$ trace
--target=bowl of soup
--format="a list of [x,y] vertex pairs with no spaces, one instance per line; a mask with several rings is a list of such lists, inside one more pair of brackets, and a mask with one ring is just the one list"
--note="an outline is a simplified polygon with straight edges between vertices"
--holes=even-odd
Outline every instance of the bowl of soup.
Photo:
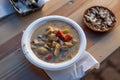
[[59,70],[67,68],[73,65],[80,59],[84,52],[86,48],[86,38],[84,32],[80,26],[74,21],[69,18],[61,16],[47,16],[38,19],[31,23],[24,32],[22,38],[21,42],[23,53],[24,53],[26,58],[33,64],[38,67],[47,70]]

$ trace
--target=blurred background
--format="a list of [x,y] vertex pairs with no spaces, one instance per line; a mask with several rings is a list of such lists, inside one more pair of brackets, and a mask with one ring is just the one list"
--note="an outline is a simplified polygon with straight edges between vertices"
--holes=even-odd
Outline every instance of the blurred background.
[[112,53],[112,55],[111,55],[106,59],[102,62],[99,70],[94,70],[86,75],[82,80],[120,80],[120,46],[117,50]]

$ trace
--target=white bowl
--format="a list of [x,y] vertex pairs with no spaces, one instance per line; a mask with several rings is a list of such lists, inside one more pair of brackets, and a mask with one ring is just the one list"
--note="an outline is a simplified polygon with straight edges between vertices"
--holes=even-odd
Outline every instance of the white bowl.
[[[47,17],[43,17],[38,19],[31,23],[28,27],[24,32],[23,34],[21,43],[23,52],[24,53],[26,58],[33,64],[38,67],[46,70],[59,70],[67,68],[71,66],[77,62],[81,57],[81,56],[85,50],[86,48],[86,38],[84,33],[81,27],[74,21],[66,17],[60,16],[45,16]],[[39,59],[33,52],[30,46],[30,40],[33,32],[42,24],[48,21],[52,21],[50,20],[56,20],[65,22],[71,25],[73,26],[71,27],[74,27],[78,33],[78,34],[80,38],[80,46],[77,54],[70,60],[64,62],[58,63],[49,63]]]

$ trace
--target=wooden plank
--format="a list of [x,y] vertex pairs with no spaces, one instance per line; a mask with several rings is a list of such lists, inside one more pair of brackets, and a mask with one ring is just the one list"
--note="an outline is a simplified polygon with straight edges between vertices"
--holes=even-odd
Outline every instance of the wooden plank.
[[[28,24],[37,18],[42,16],[49,15],[57,14],[70,17],[70,18],[74,20],[79,24],[81,25],[84,30],[86,35],[87,35],[88,44],[87,46],[87,50],[100,62],[102,61],[107,57],[116,49],[120,46],[120,41],[119,43],[120,37],[119,39],[118,34],[120,34],[120,10],[119,12],[120,7],[119,6],[120,0],[91,0],[86,1],[86,0],[81,1],[79,0],[73,0],[73,4],[68,4],[67,0],[66,0],[65,4],[62,0],[58,0],[48,3],[50,5],[45,5],[41,12],[37,12],[28,16],[24,17],[26,18],[18,17],[20,19],[12,19],[14,20],[13,23],[15,20],[19,20],[21,21],[16,21],[18,24],[16,23],[14,26],[18,26],[19,27],[23,26],[22,30],[20,27],[20,30],[15,37],[11,39],[9,37],[9,41],[6,43],[0,46],[0,55],[1,62],[0,60],[0,79],[5,80],[44,80],[50,80],[50,79],[45,73],[43,70],[38,68],[34,66],[26,60],[21,50],[21,49],[17,48],[20,46],[20,41],[21,36],[22,32],[21,31],[25,28],[26,28]],[[105,33],[97,33],[93,32],[85,27],[82,22],[82,17],[84,10],[93,5],[103,5],[111,9],[115,13],[117,17],[117,21],[118,21],[115,27],[111,32]],[[14,25],[12,25],[12,22],[10,22],[6,21],[9,19],[9,20],[16,16],[17,15],[12,15],[11,17],[0,22],[1,25],[2,23],[2,27],[4,26],[8,27],[10,23],[10,27]],[[16,43],[18,40],[18,44],[12,44],[15,40]],[[53,6],[55,3],[59,5],[54,5],[58,8],[53,8],[55,7]],[[34,15],[36,16],[32,18],[29,16],[34,16]],[[9,44],[9,47],[5,45]],[[5,24],[5,22],[7,22],[9,23]],[[22,24],[21,26],[20,24],[21,22]],[[58,3],[61,2],[60,4]],[[11,47],[13,48],[8,48]],[[68,12],[67,10],[68,8]],[[3,25],[4,23],[5,25]],[[52,10],[54,11],[51,11]],[[47,14],[48,13],[50,14]],[[29,20],[30,19],[32,20]],[[116,42],[118,43],[115,43]],[[103,46],[104,45],[106,46]]]
[[18,49],[6,57],[0,61],[0,70],[1,68],[0,73],[0,80],[22,80],[20,79],[25,80],[50,80],[50,79],[47,75],[42,69],[36,67],[27,61],[23,54],[21,49],[20,48]]
[[99,62],[101,62],[110,55],[111,55],[113,51],[115,51],[119,46],[120,48],[120,37],[118,37],[118,34],[120,34],[120,24],[119,27],[116,28],[106,36],[105,36],[100,40],[98,41],[100,42],[98,42],[87,50],[90,52]]
[[[91,0],[93,1],[88,0],[89,2],[83,4],[85,5],[80,6],[77,10],[70,15],[70,18],[77,22],[79,23],[77,24],[81,24],[79,25],[84,26],[82,20],[83,15],[85,10],[90,7],[93,6],[97,5],[104,6],[108,8],[114,12],[116,15],[119,11],[120,13],[119,9],[120,9],[119,5],[120,1],[118,0],[103,0],[105,1],[99,0]],[[75,17],[75,16],[79,16],[80,17]],[[117,17],[119,17],[118,15]],[[112,3],[112,4],[111,5],[111,3]]]
[[[81,20],[82,20],[82,15],[84,14],[80,12],[84,12],[84,11],[87,8],[93,5],[94,5],[94,2],[91,2],[89,3],[90,6],[85,6],[84,5],[79,8],[78,7],[75,7],[78,8],[77,10],[70,15],[70,18],[76,21],[76,22],[81,25],[81,27],[83,27],[86,34],[88,40],[88,45],[87,45],[87,48],[91,47],[93,45],[97,42],[104,36],[108,34],[100,34],[100,33],[94,33],[94,32],[92,32],[89,30],[88,29],[84,28],[84,26]],[[68,4],[63,5],[61,8],[58,9],[51,14],[56,14],[58,11],[60,12],[60,9],[62,11],[65,6],[65,5],[67,6],[66,9],[69,9]],[[119,18],[120,16],[118,16],[118,15],[120,15],[120,14],[116,14],[117,15],[118,21],[120,20],[120,18]],[[73,17],[77,15],[79,15],[80,16],[80,18],[77,17]],[[78,2],[77,3],[76,2],[74,2],[75,3],[75,5],[79,5],[77,4]],[[71,9],[70,12],[74,10]],[[60,15],[64,15],[65,16],[64,13]],[[85,3],[85,5],[88,3]],[[119,4],[116,4],[118,6]],[[70,8],[72,8],[71,6]],[[91,33],[93,34],[91,35]],[[97,37],[99,35],[99,37]],[[99,3],[99,2],[96,2]],[[120,10],[119,13],[120,13]],[[5,43],[8,44],[8,43]],[[2,49],[2,50],[4,50]],[[80,2],[80,1],[79,1]],[[91,4],[91,5],[90,4]],[[106,5],[107,5],[107,4]],[[72,5],[71,5],[72,6]],[[75,9],[75,8],[74,8]],[[85,9],[84,9],[85,8]],[[116,9],[116,8],[115,8]],[[20,33],[21,34],[21,33]],[[94,39],[93,39],[94,38]],[[3,52],[4,52],[4,51]]]
[[[119,2],[120,4],[120,0],[114,0],[116,1],[111,0],[107,0],[101,1],[103,0],[99,0],[95,1],[97,0],[91,0],[93,1],[89,1],[89,5],[88,3],[85,3],[84,5],[77,9],[77,11],[76,11],[69,16],[69,17],[75,21],[84,29],[87,39],[87,50],[89,48],[96,43],[101,39],[103,38],[101,37],[108,36],[106,35],[110,33],[109,32],[107,33],[97,33],[92,31],[87,28],[86,27],[83,23],[82,21],[83,15],[85,10],[91,6],[98,5],[104,6],[107,7],[112,10],[115,14],[117,18],[117,25],[116,23],[115,28],[119,26],[120,25],[119,21],[120,23],[120,15],[119,17],[120,13],[120,12],[119,8],[120,10],[119,4],[120,6]],[[75,17],[75,16],[79,16],[80,17]]]
[[[78,8],[83,6],[84,4],[88,2],[89,1],[84,0],[80,1],[82,0],[72,0],[72,3],[70,5],[69,2],[58,9],[52,13],[52,15],[56,15],[67,16],[67,17],[78,10]],[[51,15],[51,14],[50,13],[50,15]]]
[[44,7],[40,10],[36,12],[29,15],[25,16],[24,17],[17,14],[13,14],[5,18],[0,21],[0,44],[6,43],[5,42],[18,34],[24,30],[30,23],[39,18],[43,16],[45,16],[53,12],[68,2],[68,0],[50,0],[50,1],[46,3]]
[[[62,6],[63,5],[67,3],[68,2],[67,0],[63,2],[62,0],[55,0],[57,1],[52,0],[48,2],[42,9],[42,11],[39,11],[30,15],[24,17],[16,16],[16,14],[12,15],[11,16],[7,18],[2,20],[0,23],[1,27],[0,28],[0,34],[1,32],[0,37],[0,45],[1,43],[0,47],[0,51],[1,55],[0,56],[0,60],[11,53],[12,51],[18,49],[16,48],[20,47],[20,42],[22,35],[22,31],[34,20],[41,16],[43,16],[47,15],[51,13]],[[34,17],[29,17],[32,16],[35,15]],[[10,22],[8,21],[12,20],[12,22]],[[14,44],[12,43],[16,42],[16,44]],[[54,4],[59,4],[57,5]],[[50,5],[55,5],[53,6]],[[14,22],[14,26],[13,24]]]
[[[58,13],[63,12],[61,13],[62,16],[68,15],[69,16],[70,14],[72,14],[73,11],[76,11],[78,7],[78,8],[86,2],[86,0],[83,0],[83,1],[79,0],[76,1],[74,0],[74,4],[73,5],[70,5],[68,3],[66,3],[64,5],[54,11],[54,12],[50,13],[51,16],[52,14],[57,14],[58,15]],[[1,55],[2,58],[4,57],[4,55],[7,55],[10,54],[10,52],[7,53],[5,53],[6,50],[4,49],[3,45],[1,46],[2,47],[2,51],[1,50],[2,54],[4,54],[4,55]],[[4,45],[11,44],[11,41],[16,41],[14,40],[15,38],[12,38],[12,40],[9,40],[9,42],[7,42]],[[30,20],[26,20],[24,19],[25,23],[21,25],[27,25],[27,22],[29,22]],[[67,11],[69,13],[65,14],[65,12],[67,9],[70,9],[69,11]],[[11,45],[12,47],[10,48],[15,49],[15,48],[13,48],[13,46],[15,44]],[[7,50],[9,47],[6,47]],[[17,39],[17,36],[19,35],[20,36],[19,34],[16,36]],[[27,27],[27,26],[24,26],[24,27]],[[22,32],[19,33],[22,34]],[[53,5],[52,3],[51,5]],[[65,10],[63,10],[65,8]],[[41,15],[42,17],[43,15]],[[18,41],[19,43],[20,41]],[[44,10],[44,7],[43,10]],[[46,15],[46,14],[43,14]],[[49,6],[48,7],[49,7]],[[46,9],[46,8],[45,8]],[[47,12],[46,12],[47,13]],[[32,15],[32,14],[31,15]],[[26,16],[27,17],[27,16]],[[37,16],[38,17],[38,16]],[[29,18],[28,18],[29,19]],[[32,18],[33,19],[33,18]],[[20,23],[20,22],[19,23]],[[18,24],[17,24],[18,25]],[[21,31],[21,30],[20,30]],[[4,35],[5,36],[5,35]],[[10,42],[10,43],[9,43]],[[10,45],[9,46],[10,46]],[[2,56],[3,56],[3,57]]]
[[21,43],[20,45],[21,41],[22,33],[21,33],[17,35],[16,36],[9,40],[4,44],[0,45],[0,60],[1,60],[5,57],[9,55],[10,53],[15,51],[17,49],[21,47]]

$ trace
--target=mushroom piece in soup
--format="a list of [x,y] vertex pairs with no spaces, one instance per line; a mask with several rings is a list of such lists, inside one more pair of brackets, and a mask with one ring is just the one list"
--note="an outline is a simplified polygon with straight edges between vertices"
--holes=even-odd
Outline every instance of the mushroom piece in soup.
[[45,23],[43,23],[43,24],[39,26],[39,28],[34,31],[31,38],[31,48],[32,50],[38,58],[44,61],[51,63],[58,63],[66,61],[72,59],[78,52],[78,50],[80,46],[80,39],[76,30],[70,25],[64,22],[60,21],[49,21]]

